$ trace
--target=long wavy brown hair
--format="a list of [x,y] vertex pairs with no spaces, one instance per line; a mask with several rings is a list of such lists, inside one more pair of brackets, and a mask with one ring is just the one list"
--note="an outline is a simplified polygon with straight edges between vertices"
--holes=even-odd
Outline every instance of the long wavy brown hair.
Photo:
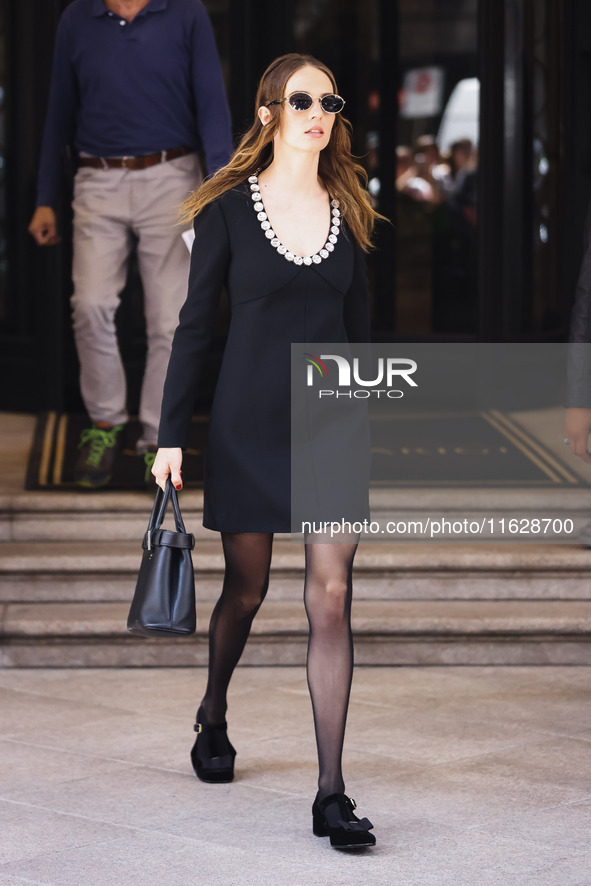
[[[279,57],[268,66],[261,79],[255,101],[255,120],[243,137],[228,163],[200,185],[180,207],[181,222],[189,222],[210,203],[261,169],[269,165],[273,157],[273,139],[279,129],[283,103],[269,108],[273,118],[264,127],[258,116],[260,106],[268,107],[270,102],[284,96],[287,82],[296,71],[305,66],[314,67],[325,73],[331,82],[333,91],[338,92],[335,78],[326,65],[310,55],[291,53]],[[319,174],[331,198],[339,201],[341,211],[354,238],[365,251],[369,251],[375,220],[384,218],[371,207],[367,191],[367,174],[361,165],[355,161],[351,153],[350,122],[337,113],[328,145],[320,152]]]

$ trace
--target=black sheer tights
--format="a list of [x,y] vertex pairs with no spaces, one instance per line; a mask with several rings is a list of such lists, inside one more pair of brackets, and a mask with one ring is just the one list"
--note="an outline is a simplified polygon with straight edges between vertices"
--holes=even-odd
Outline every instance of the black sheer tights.
[[353,644],[350,619],[352,591],[352,567],[357,544],[315,544],[306,544],[306,565],[304,600],[310,629],[307,662],[307,675],[313,710],[319,764],[318,799],[336,792],[345,792],[341,768],[341,759],[353,668]]
[[[307,544],[304,601],[310,628],[307,662],[307,674],[313,710],[319,762],[319,798],[344,789],[341,767],[341,759],[353,666],[353,646],[350,622],[352,587],[352,566],[357,544]],[[254,618],[267,592],[272,549],[273,535],[260,533],[221,534],[226,567],[222,593],[212,613],[209,637],[209,675],[202,708],[208,723],[220,723],[225,719],[227,704],[227,690],[233,672],[243,651]]]
[[267,592],[273,539],[273,535],[265,533],[221,533],[225,563],[225,571],[222,593],[212,613],[209,630],[209,661],[208,682],[202,704],[202,708],[209,723],[221,723],[225,718],[227,703],[227,690],[233,672],[240,658],[249,634],[252,622]]

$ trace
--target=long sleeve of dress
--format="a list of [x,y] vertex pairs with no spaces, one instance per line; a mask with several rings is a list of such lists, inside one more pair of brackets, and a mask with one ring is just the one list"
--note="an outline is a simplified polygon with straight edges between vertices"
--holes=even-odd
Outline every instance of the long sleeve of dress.
[[160,447],[177,447],[186,448],[191,418],[202,375],[205,358],[212,335],[217,310],[229,263],[230,249],[228,234],[222,211],[218,203],[213,201],[197,217],[194,224],[195,240],[193,245],[187,298],[180,312],[179,324],[175,333],[164,387],[158,443]]
[[345,295],[344,304],[344,324],[349,342],[371,342],[370,298],[369,293],[366,261],[364,252],[359,245],[355,244],[354,266],[351,284]]

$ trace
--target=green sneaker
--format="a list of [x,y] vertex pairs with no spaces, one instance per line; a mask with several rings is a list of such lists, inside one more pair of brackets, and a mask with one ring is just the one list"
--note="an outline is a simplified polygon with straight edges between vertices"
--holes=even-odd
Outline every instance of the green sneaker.
[[94,422],[92,427],[82,431],[78,447],[80,451],[74,471],[74,479],[77,485],[86,489],[98,489],[108,484],[111,480],[112,468],[117,455],[123,447],[123,425],[119,425],[109,428],[98,428]]

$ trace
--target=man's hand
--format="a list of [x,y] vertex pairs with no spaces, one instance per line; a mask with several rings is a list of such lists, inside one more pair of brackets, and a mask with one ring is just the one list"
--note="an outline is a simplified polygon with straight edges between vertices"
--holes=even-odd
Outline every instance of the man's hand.
[[61,237],[58,236],[56,215],[52,207],[44,206],[38,206],[35,212],[28,228],[29,233],[33,236],[37,244],[41,246],[55,245],[61,241]]
[[159,448],[156,455],[151,471],[155,478],[158,485],[164,490],[168,476],[170,473],[173,486],[178,490],[182,489],[181,465],[182,465],[182,448]]
[[588,441],[591,430],[591,409],[585,408],[566,408],[565,437],[569,440],[572,451],[584,461],[591,464],[591,455],[588,450]]

